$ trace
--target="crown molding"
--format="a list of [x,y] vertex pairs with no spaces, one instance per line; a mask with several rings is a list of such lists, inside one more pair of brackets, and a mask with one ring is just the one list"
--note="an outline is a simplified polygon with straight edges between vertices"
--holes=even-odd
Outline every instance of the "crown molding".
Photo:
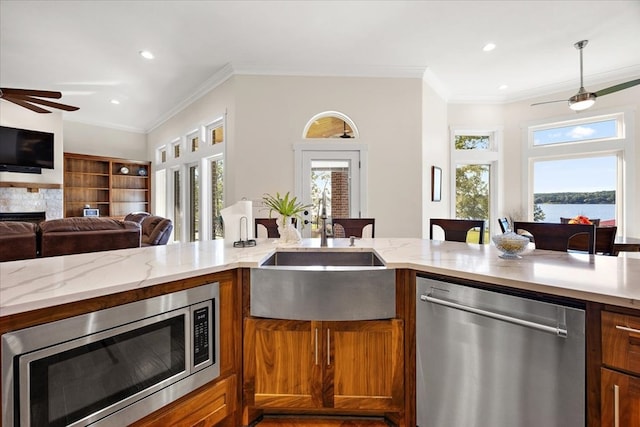
[[146,133],[149,133],[186,108],[194,102],[204,96],[212,90],[223,83],[235,74],[234,70],[231,64],[226,64],[212,75],[212,76],[201,85],[189,96],[173,108],[162,115],[157,119],[146,126]]

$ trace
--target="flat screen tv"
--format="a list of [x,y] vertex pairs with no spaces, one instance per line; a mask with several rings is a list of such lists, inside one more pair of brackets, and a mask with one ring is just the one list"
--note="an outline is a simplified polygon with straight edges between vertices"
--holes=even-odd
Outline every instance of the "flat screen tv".
[[0,126],[0,171],[33,172],[39,172],[39,168],[54,169],[54,133]]

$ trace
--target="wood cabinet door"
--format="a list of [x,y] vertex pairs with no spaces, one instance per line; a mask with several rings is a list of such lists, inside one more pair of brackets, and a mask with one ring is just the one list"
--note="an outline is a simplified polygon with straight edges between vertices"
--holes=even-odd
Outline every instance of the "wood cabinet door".
[[244,354],[245,396],[249,405],[259,408],[318,408],[322,406],[322,366],[320,361],[321,345],[319,338],[321,330],[320,322],[262,319],[246,318],[245,323]]
[[404,364],[403,321],[399,319],[367,321],[323,322],[323,338],[329,353],[324,355],[324,377],[323,388],[324,406],[343,409],[394,410],[402,409],[404,392],[403,369]]
[[635,427],[640,426],[640,378],[624,374],[604,368],[601,368],[601,427]]

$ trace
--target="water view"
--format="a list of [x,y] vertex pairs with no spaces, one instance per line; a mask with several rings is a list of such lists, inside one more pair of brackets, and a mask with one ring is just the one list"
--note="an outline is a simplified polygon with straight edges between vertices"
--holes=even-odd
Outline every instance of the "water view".
[[541,208],[545,215],[544,222],[560,222],[560,217],[571,218],[579,215],[583,215],[592,218],[597,218],[603,220],[613,220],[615,217],[615,204],[539,204],[538,206]]

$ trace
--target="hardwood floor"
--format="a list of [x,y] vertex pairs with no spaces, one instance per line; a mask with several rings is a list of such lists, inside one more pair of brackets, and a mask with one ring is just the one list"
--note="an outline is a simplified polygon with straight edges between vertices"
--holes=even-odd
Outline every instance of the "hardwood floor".
[[280,416],[266,416],[254,427],[390,427],[383,419],[377,418],[369,418],[347,417],[333,418],[329,417],[323,418],[308,418]]

